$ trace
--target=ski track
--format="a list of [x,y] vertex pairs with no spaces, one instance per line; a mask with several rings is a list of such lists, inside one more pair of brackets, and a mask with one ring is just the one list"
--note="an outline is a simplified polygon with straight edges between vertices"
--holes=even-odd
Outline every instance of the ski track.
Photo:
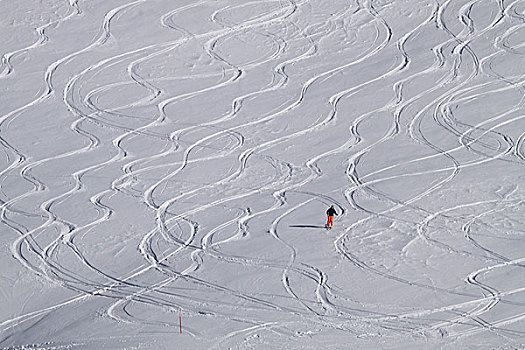
[[[102,297],[108,300],[105,314],[115,323],[162,328],[177,328],[177,322],[140,315],[134,307],[160,309],[170,316],[182,309],[186,317],[205,317],[232,324],[213,337],[190,324],[184,334],[217,350],[260,339],[266,335],[291,340],[300,338],[300,329],[328,329],[358,337],[446,337],[456,340],[488,332],[505,341],[523,339],[524,333],[512,327],[525,319],[525,314],[513,297],[525,294],[525,285],[507,287],[491,276],[523,269],[525,258],[507,255],[476,234],[482,219],[518,210],[525,202],[520,184],[495,199],[465,199],[437,209],[428,198],[453,187],[465,172],[496,163],[524,167],[525,133],[511,130],[524,125],[524,97],[506,110],[465,121],[461,108],[484,98],[525,91],[522,75],[501,75],[496,66],[499,59],[521,54],[522,45],[513,46],[511,38],[525,26],[525,16],[520,10],[521,1],[494,1],[499,10],[483,28],[474,16],[483,1],[429,1],[432,10],[405,34],[383,16],[395,6],[372,1],[346,2],[325,18],[305,24],[299,21],[301,14],[312,10],[313,0],[235,2],[225,6],[204,0],[170,9],[151,23],[173,34],[162,41],[96,56],[83,62],[83,57],[111,46],[114,23],[126,23],[126,16],[156,2],[137,0],[106,11],[99,32],[89,45],[51,62],[43,73],[43,91],[34,99],[0,117],[0,129],[7,130],[27,112],[48,104],[62,104],[73,119],[68,130],[84,141],[84,146],[38,159],[14,146],[6,131],[0,140],[8,161],[0,173],[2,185],[12,175],[32,188],[10,198],[2,191],[0,222],[19,236],[11,242],[11,255],[30,273],[72,291],[74,295],[47,306],[0,320],[0,345],[11,344],[10,331],[36,328],[43,318],[68,307]],[[409,308],[400,306],[377,312],[381,304],[358,300],[338,285],[342,282],[328,266],[311,264],[284,223],[315,203],[338,205],[337,236],[331,237],[338,264],[408,290],[435,292],[442,304]],[[379,220],[389,221],[390,227],[411,226],[412,236],[399,251],[407,263],[417,244],[423,244],[432,252],[470,259],[468,266],[479,266],[463,276],[464,286],[445,287],[374,264],[376,258],[360,252],[367,240],[386,238],[383,233],[366,228]],[[114,223],[123,209],[114,203],[124,200],[143,207],[150,226],[135,237],[137,258],[123,273],[101,265],[83,241]],[[207,84],[176,94],[164,87],[185,78],[181,76],[155,77],[147,71],[159,60],[198,42],[208,62],[208,71],[191,76]],[[227,112],[211,111],[209,118],[190,123],[178,122],[171,112],[176,105],[218,96],[250,80],[257,69],[264,69],[269,79],[265,86],[240,90],[229,98]],[[323,43],[360,25],[374,32],[363,51],[334,65],[327,61],[299,75],[291,69],[323,56]],[[283,293],[267,295],[264,287],[246,288],[206,277],[216,264],[275,272]],[[36,29],[38,41],[1,56],[0,83],[18,70],[11,60],[57,43],[46,32],[83,14],[83,4],[69,0],[70,13]],[[312,149],[300,164],[276,158],[273,151],[321,134],[334,127],[347,129],[346,138],[332,148]],[[449,38],[431,48],[435,60],[428,66],[418,66],[407,47],[430,27]],[[392,88],[390,101],[360,114],[349,113],[345,105],[362,92],[386,83]],[[265,54],[240,63],[220,51],[231,40],[241,40],[248,33],[269,47]],[[396,141],[408,140],[426,154],[372,167],[373,155]],[[57,163],[79,162],[70,175],[70,188],[54,188],[36,173]],[[329,84],[389,55],[394,56],[388,70],[380,70],[363,81],[350,81],[337,91]],[[232,161],[228,169],[206,183],[182,183],[195,166],[218,161]],[[232,247],[242,247],[263,233],[278,248],[279,258],[258,257],[241,250],[232,253]],[[263,135],[262,140],[252,141],[254,129],[289,123],[318,101],[324,106],[321,116],[306,113],[304,120],[276,135]],[[178,23],[177,16],[198,8],[209,9],[208,23],[212,28],[200,34]],[[338,170],[348,182],[323,194],[310,191],[330,171],[325,163],[334,159],[341,160]],[[407,198],[384,189],[388,183],[432,175],[434,180]],[[97,214],[86,223],[60,216],[60,207],[75,200],[86,201]],[[254,100],[289,90],[292,99],[245,119]],[[128,88],[142,91],[133,101],[106,107],[101,103],[115,91]],[[382,112],[390,115],[389,128],[379,136],[366,134],[367,123]],[[265,165],[274,172],[256,183],[244,184],[254,165]],[[442,238],[436,227],[446,222],[448,232],[460,231],[463,240],[458,248]],[[412,82],[426,77],[437,81],[425,90],[407,93]],[[196,290],[207,290],[224,298],[212,300],[183,292],[190,285]],[[227,214],[219,224],[198,221],[217,209]],[[139,140],[151,141],[152,149],[140,155],[130,147]],[[491,53],[476,52],[478,41],[488,37],[494,42]],[[91,179],[106,170],[109,174],[102,187],[92,185]],[[266,208],[245,208],[255,198],[268,198]],[[513,315],[493,316],[502,305],[516,306]],[[105,72],[125,72],[125,80],[107,81]],[[430,130],[457,140],[446,144],[430,135]],[[23,203],[40,200],[34,212],[24,209]],[[251,13],[241,23],[228,15]],[[265,234],[253,222],[268,221]],[[344,28],[347,18],[356,18],[355,27]],[[234,303],[245,311],[245,315],[229,310]],[[181,192],[173,191],[173,183],[187,186]],[[317,92],[325,89],[331,93],[319,99]],[[63,70],[69,74],[67,80],[57,80]],[[437,167],[417,168],[434,160]],[[73,347],[83,340],[70,340]],[[145,110],[148,117],[136,117]],[[369,203],[381,203],[380,210]],[[65,258],[74,256],[75,264]]]

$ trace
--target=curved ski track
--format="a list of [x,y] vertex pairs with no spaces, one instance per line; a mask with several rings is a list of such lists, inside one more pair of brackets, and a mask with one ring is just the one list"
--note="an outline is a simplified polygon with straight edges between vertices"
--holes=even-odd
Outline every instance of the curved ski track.
[[[523,168],[525,164],[524,71],[505,70],[502,63],[524,58],[523,43],[516,40],[525,27],[524,1],[418,1],[418,5],[368,0],[323,2],[311,0],[217,2],[206,0],[175,5],[160,1],[138,0],[130,2],[117,1],[103,12],[98,34],[85,46],[49,63],[42,75],[42,89],[34,99],[0,117],[0,143],[8,161],[0,173],[0,186],[17,185],[16,190],[1,189],[0,218],[2,225],[17,236],[8,243],[20,269],[50,286],[60,286],[65,291],[50,302],[0,319],[0,346],[24,346],[18,332],[38,332],[41,322],[80,304],[102,307],[118,337],[128,329],[143,330],[146,338],[178,326],[174,313],[184,313],[186,343],[208,348],[275,346],[282,343],[299,344],[318,335],[331,336],[331,346],[370,339],[408,344],[412,340],[473,342],[480,338],[517,344],[525,338],[520,326],[525,321],[522,249],[503,249],[510,241],[523,249]],[[56,125],[56,136],[68,134],[72,145],[62,144],[46,155],[15,137],[12,127],[45,107],[68,116]],[[0,84],[16,74],[15,56],[35,55],[47,45],[64,45],[53,34],[88,11],[86,3],[70,0],[68,15],[37,28],[37,42],[1,56]],[[292,229],[300,217],[321,224],[325,207],[335,203],[340,214],[332,233]],[[494,98],[506,100],[505,110],[495,110],[490,103]],[[196,12],[203,16],[199,27],[186,19]],[[481,172],[489,167],[500,179],[486,179]],[[63,341],[71,345],[95,341],[74,338]],[[413,301],[397,300],[398,295],[414,296]]]

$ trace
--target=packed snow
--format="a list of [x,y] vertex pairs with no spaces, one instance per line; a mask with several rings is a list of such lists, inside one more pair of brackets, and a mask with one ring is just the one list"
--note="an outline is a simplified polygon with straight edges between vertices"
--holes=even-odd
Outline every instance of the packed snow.
[[[0,349],[525,349],[525,0],[94,0],[0,0]],[[326,211],[333,204],[338,213],[333,229],[325,229]]]

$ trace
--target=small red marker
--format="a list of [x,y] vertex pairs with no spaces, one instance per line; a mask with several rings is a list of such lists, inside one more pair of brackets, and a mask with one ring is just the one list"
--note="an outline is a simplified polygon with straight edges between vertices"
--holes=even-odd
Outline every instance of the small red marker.
[[182,322],[181,317],[182,319],[181,311],[179,311],[179,320],[180,332],[182,335]]

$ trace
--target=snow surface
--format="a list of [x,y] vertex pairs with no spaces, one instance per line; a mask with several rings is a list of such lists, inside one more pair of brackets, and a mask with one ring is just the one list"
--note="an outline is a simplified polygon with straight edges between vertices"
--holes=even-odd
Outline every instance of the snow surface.
[[[10,349],[525,349],[525,0],[198,0],[67,0],[0,0],[0,219],[0,348]],[[333,230],[324,230],[325,210],[333,203],[339,213]]]

